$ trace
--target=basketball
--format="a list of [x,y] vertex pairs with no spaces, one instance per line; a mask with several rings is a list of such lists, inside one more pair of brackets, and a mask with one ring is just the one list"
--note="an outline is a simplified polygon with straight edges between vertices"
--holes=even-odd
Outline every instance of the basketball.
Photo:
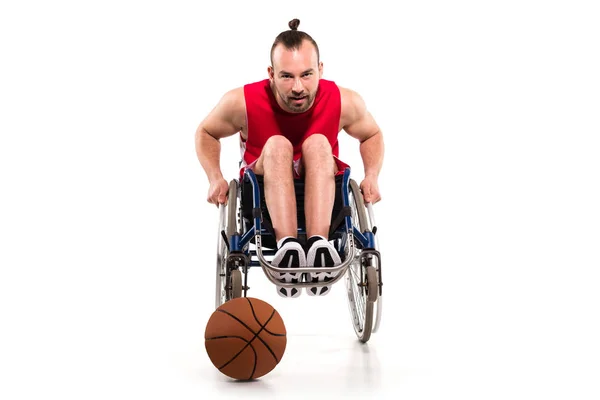
[[283,320],[277,311],[268,303],[259,299],[247,297],[242,297],[230,300],[223,304],[214,311],[208,321],[205,332],[205,346],[209,357],[214,366],[225,375],[237,380],[250,380],[262,377],[274,369],[281,360],[286,348],[286,331]]

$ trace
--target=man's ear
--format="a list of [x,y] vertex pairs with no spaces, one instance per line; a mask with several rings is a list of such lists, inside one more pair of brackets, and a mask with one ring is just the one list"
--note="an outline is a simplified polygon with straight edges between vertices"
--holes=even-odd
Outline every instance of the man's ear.
[[321,78],[323,74],[323,62],[319,62],[318,71],[319,69],[319,78]]
[[273,82],[274,78],[274,70],[272,66],[269,66],[268,69],[268,76],[270,81]]

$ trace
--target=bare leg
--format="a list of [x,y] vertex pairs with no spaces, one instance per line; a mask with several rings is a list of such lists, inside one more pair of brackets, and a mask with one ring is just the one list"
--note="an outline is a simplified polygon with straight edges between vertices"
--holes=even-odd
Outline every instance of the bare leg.
[[335,179],[336,167],[333,157],[331,147],[326,137],[320,134],[313,134],[303,142],[302,150],[303,170],[305,178],[305,214],[307,237],[318,235],[328,238],[332,211],[335,198]]
[[293,146],[285,137],[278,135],[268,139],[254,169],[255,174],[264,175],[264,182],[265,198],[277,240],[287,236],[297,237],[297,215],[292,166],[293,160]]

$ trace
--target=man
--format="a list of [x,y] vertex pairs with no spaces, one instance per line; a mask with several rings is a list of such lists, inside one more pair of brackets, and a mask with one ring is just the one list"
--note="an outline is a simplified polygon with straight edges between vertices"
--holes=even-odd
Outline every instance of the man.
[[[227,92],[216,106],[200,124],[196,132],[196,149],[199,160],[210,182],[208,201],[217,205],[226,202],[228,185],[220,170],[220,139],[239,133],[243,168],[250,168],[264,179],[265,198],[277,242],[277,251],[272,261],[273,265],[280,267],[326,267],[339,265],[341,260],[333,245],[328,240],[330,224],[335,195],[335,176],[342,173],[347,165],[338,159],[338,133],[342,130],[360,141],[360,151],[364,166],[365,177],[360,186],[365,202],[377,203],[381,198],[378,183],[378,176],[382,166],[384,147],[381,131],[360,97],[355,91],[337,86],[334,82],[322,79],[323,67],[316,42],[307,33],[297,30],[300,21],[295,19],[289,22],[290,30],[282,32],[276,37],[271,49],[271,64],[268,68],[268,78]],[[306,252],[297,238],[297,210],[293,179],[304,179],[305,195],[304,207],[307,238]],[[297,297],[301,292],[295,288],[276,287],[282,297]],[[330,274],[312,273],[306,281],[319,282],[332,279]],[[299,274],[285,273],[275,277],[284,282],[298,282]],[[308,288],[309,295],[323,295],[329,292],[329,286]]]

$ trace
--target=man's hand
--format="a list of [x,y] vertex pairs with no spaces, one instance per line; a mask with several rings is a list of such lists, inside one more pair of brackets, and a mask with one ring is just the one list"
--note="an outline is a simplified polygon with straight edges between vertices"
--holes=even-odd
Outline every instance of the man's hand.
[[367,176],[360,184],[360,188],[362,192],[365,203],[370,203],[374,204],[381,200],[381,195],[378,187],[377,178]]
[[215,204],[218,208],[219,204],[224,204],[227,200],[229,186],[227,182],[224,178],[220,178],[211,182],[210,185],[207,200],[210,203]]

